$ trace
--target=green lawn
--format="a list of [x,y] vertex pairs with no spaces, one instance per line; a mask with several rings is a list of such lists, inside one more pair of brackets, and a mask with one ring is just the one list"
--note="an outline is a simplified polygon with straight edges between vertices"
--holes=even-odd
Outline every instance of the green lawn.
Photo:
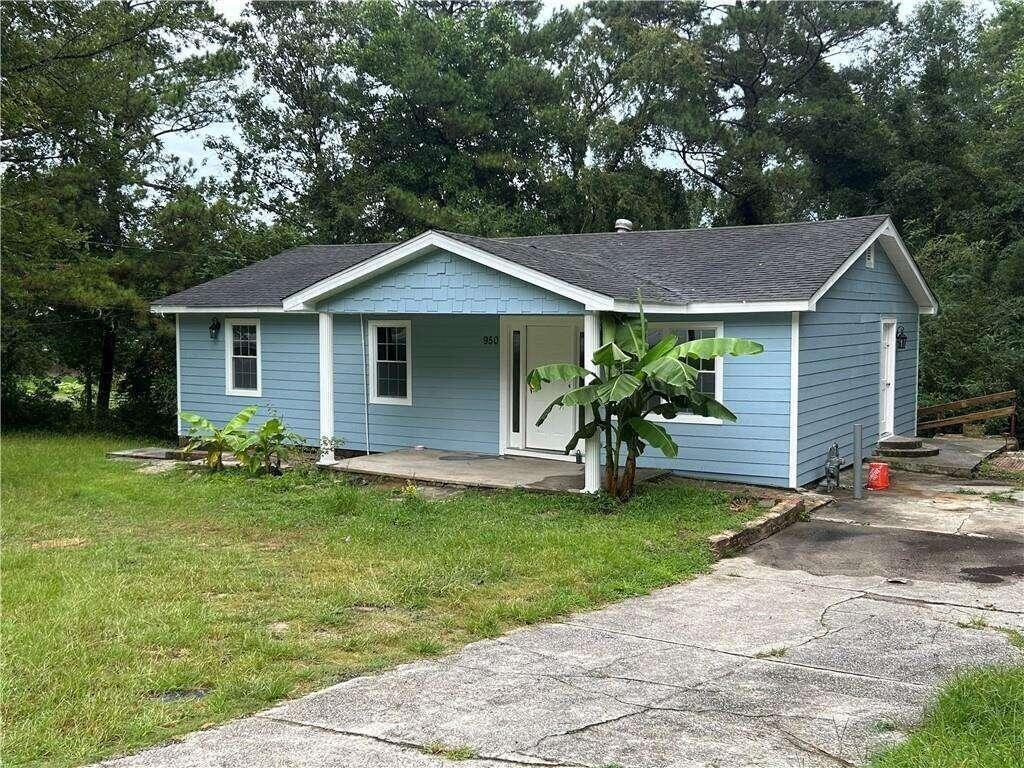
[[739,508],[720,493],[680,485],[647,490],[625,508],[610,514],[594,500],[572,495],[468,492],[444,501],[425,501],[420,495],[351,485],[334,476],[307,473],[252,480],[238,474],[140,474],[136,464],[108,461],[103,452],[130,442],[88,437],[45,437],[13,434],[2,440],[4,765],[73,765],[134,749],[265,706],[277,700],[416,657],[436,655],[513,627],[640,593],[693,575],[711,564],[705,536],[759,513],[757,509]]
[[908,740],[884,752],[872,761],[872,768],[1007,768],[1024,765],[1024,667],[973,670],[958,675],[942,689],[938,700],[926,713],[921,723]]

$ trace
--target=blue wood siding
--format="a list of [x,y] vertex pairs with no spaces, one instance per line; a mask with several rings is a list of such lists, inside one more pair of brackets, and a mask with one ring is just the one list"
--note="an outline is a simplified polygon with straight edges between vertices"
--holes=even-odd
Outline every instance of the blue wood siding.
[[887,257],[878,249],[874,269],[867,269],[864,256],[838,281],[818,303],[816,312],[801,313],[800,326],[798,424],[798,483],[802,485],[822,477],[826,453],[832,442],[839,442],[842,457],[851,460],[853,453],[852,431],[855,423],[863,423],[867,453],[876,444],[879,436],[880,402],[881,318],[894,316],[909,336],[906,349],[896,351],[894,427],[897,434],[914,435],[916,430],[917,354],[919,335],[918,307]]
[[[498,316],[418,315],[407,319],[411,321],[412,405],[369,404],[368,409],[370,451],[383,451],[418,445],[445,450],[457,450],[497,454],[499,449],[499,346],[488,341],[499,336]],[[334,319],[335,437],[345,438],[344,448],[362,450],[366,448],[364,417],[364,336],[366,323],[373,319],[386,319],[390,316],[366,316],[362,325],[359,316],[336,315]]]
[[[181,407],[183,411],[198,413],[220,424],[246,406],[257,404],[261,408],[252,424],[261,424],[268,416],[267,407],[272,407],[283,416],[288,426],[315,445],[319,445],[319,379],[317,318],[313,315],[260,315],[262,384],[260,397],[225,395],[225,354],[226,334],[223,328],[216,340],[210,339],[208,327],[214,315],[181,315],[179,319],[181,360]],[[222,322],[231,315],[217,315]]]
[[438,250],[411,261],[321,302],[318,310],[333,312],[464,314],[578,314],[583,310],[580,304],[448,252]]
[[667,429],[680,446],[677,459],[669,459],[650,447],[640,461],[640,466],[664,468],[688,475],[712,479],[776,486],[788,486],[791,316],[788,312],[763,314],[712,316],[650,316],[651,322],[672,321],[680,324],[723,321],[724,336],[747,338],[760,342],[766,349],[761,355],[729,357],[724,360],[723,402],[739,417],[736,423],[710,424],[665,423]]
[[[498,316],[446,315],[406,316],[411,322],[412,406],[369,404],[370,451],[383,451],[420,444],[435,448],[495,454],[499,451],[499,347],[484,340],[499,334]],[[724,402],[738,414],[738,423],[718,425],[670,424],[666,426],[680,444],[680,455],[672,461],[652,451],[641,459],[641,466],[662,467],[693,476],[785,486],[788,472],[789,314],[714,317],[656,318],[684,323],[724,320],[724,334],[756,339],[767,347],[762,356],[729,358],[724,365]],[[260,398],[225,395],[224,333],[210,341],[207,328],[213,316],[182,315],[181,319],[182,407],[222,422],[249,403],[262,406],[256,424],[266,417],[266,406],[272,406],[313,445],[319,442],[318,333],[316,315],[261,315],[263,392]],[[363,335],[369,320],[401,316],[399,315],[334,316],[335,437],[344,438],[343,448],[365,450]]]

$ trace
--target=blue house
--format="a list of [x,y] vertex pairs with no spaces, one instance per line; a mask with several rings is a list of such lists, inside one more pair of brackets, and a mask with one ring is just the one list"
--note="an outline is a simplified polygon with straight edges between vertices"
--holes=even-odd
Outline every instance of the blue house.
[[[774,225],[635,232],[627,220],[616,222],[616,232],[493,239],[432,230],[401,243],[303,246],[155,302],[151,311],[176,316],[178,408],[222,421],[248,404],[268,405],[313,444],[322,444],[322,462],[334,460],[330,441],[343,440],[345,450],[381,452],[421,445],[444,450],[568,459],[562,450],[577,426],[574,409],[558,409],[538,428],[535,419],[559,390],[550,386],[535,394],[525,386],[525,375],[538,364],[586,359],[600,344],[601,313],[635,314],[637,289],[641,291],[653,335],[670,332],[687,339],[718,335],[749,338],[764,344],[764,354],[709,362],[699,375],[699,388],[713,394],[739,417],[734,424],[688,413],[664,424],[681,447],[675,460],[648,452],[642,464],[698,477],[794,488],[821,478],[828,446],[837,441],[844,456],[851,457],[853,423],[863,423],[867,442],[915,432],[920,314],[935,314],[938,304],[888,216]],[[599,437],[585,443],[585,489],[598,489]]]

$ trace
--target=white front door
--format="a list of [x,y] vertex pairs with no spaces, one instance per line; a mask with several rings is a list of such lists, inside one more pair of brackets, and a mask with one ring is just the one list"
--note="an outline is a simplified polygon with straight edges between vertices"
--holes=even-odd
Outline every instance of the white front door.
[[880,437],[894,435],[895,362],[896,344],[896,320],[883,318],[880,355]]
[[[544,383],[539,392],[531,392],[525,385],[525,406],[524,410],[525,448],[539,450],[562,451],[575,431],[576,412],[574,408],[555,407],[541,426],[536,426],[536,421],[550,402],[568,390],[571,385],[561,382]],[[579,330],[573,325],[561,324],[546,324],[542,322],[525,324],[525,364],[523,368],[524,381],[527,374],[538,366],[555,363],[577,363],[579,354],[578,347]]]

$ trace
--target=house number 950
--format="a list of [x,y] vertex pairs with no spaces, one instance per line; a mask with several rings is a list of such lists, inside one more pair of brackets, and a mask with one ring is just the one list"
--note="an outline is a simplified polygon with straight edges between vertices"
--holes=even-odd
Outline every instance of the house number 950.
[[482,336],[484,345],[497,345],[499,342],[499,337],[496,335],[490,335],[486,336]]

